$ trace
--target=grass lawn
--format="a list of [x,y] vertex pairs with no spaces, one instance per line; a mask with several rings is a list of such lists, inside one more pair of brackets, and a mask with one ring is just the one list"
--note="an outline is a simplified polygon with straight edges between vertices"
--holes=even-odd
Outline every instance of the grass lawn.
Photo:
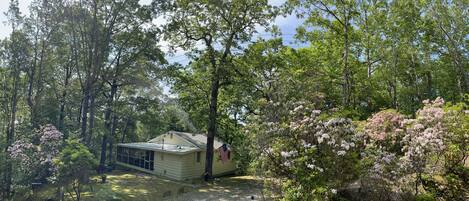
[[[183,193],[191,191],[200,185],[201,181],[197,181],[189,183],[176,182],[144,173],[129,171],[114,171],[107,175],[107,180],[105,184],[97,183],[97,181],[101,181],[100,176],[93,176],[92,178],[93,184],[84,186],[81,194],[82,200],[87,201],[118,200],[128,201],[126,200],[135,200],[148,201],[161,200],[164,198],[172,199]],[[47,186],[38,191],[37,195],[32,197],[36,198],[31,200],[46,200],[49,198],[54,198],[57,190],[57,187]],[[66,200],[73,200],[69,193],[65,193]],[[24,198],[26,200],[30,200],[25,198]]]
[[[225,177],[216,179],[211,183],[206,183],[201,180],[178,182],[169,180],[145,173],[130,171],[114,171],[107,175],[107,179],[106,184],[96,183],[101,180],[99,176],[92,176],[93,184],[84,186],[81,195],[83,201],[104,201],[108,200],[123,201],[146,201],[169,200],[247,200],[251,200],[251,196],[255,196],[255,200],[259,200],[261,196],[259,181],[253,177],[249,176]],[[25,195],[14,200],[44,200],[55,198],[57,187],[51,186],[46,186],[39,190],[37,194],[28,199]],[[66,193],[66,200],[73,200],[70,195]]]

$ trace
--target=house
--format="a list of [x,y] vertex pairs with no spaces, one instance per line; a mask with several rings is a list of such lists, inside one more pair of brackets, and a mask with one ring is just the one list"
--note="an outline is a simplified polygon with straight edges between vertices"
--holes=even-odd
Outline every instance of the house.
[[[123,166],[145,172],[165,177],[176,180],[184,180],[198,178],[202,178],[205,170],[206,148],[206,135],[202,134],[197,134],[182,132],[170,131],[147,142],[125,143],[117,144],[117,164]],[[214,143],[213,175],[218,176],[233,173],[236,169],[232,156],[230,146],[215,138]]]

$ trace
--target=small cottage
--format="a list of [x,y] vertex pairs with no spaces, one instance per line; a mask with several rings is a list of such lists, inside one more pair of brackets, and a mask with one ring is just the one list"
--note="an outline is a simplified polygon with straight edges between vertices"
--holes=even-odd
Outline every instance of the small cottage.
[[[205,170],[206,148],[206,135],[202,134],[197,134],[182,132],[170,131],[147,142],[125,143],[117,144],[117,164],[126,167],[176,180],[184,180],[198,178],[202,178]],[[235,164],[232,158],[233,155],[231,151],[230,146],[215,138],[214,144],[213,175],[218,176],[233,173],[236,169]]]

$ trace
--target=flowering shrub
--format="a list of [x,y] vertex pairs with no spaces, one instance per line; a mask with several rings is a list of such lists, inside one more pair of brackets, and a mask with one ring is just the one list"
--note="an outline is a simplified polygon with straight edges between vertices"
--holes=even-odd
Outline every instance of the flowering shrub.
[[[359,159],[358,148],[362,141],[362,136],[357,134],[351,120],[342,118],[336,118],[328,119],[321,115],[321,111],[312,109],[312,105],[302,102],[293,103],[294,107],[282,114],[288,114],[280,118],[267,115],[260,118],[263,119],[278,120],[277,122],[269,121],[265,121],[261,125],[261,129],[257,128],[258,137],[262,136],[263,142],[260,142],[257,148],[260,153],[258,156],[261,163],[261,169],[266,169],[268,176],[281,179],[280,187],[285,200],[312,200],[317,199],[322,200],[331,198],[336,195],[338,189],[342,188],[347,184],[357,178],[358,174],[356,167]],[[270,103],[272,107],[279,106],[282,104]],[[279,113],[273,113],[275,116]]]
[[464,102],[456,105],[446,104],[440,97],[432,101],[423,101],[423,107],[417,111],[414,118],[407,117],[394,110],[385,110],[372,115],[363,125],[363,134],[355,129],[354,125],[349,119],[339,118],[331,118],[322,111],[313,109],[315,104],[303,102],[284,102],[280,103],[268,102],[261,114],[256,116],[248,131],[253,135],[254,155],[258,160],[257,165],[264,175],[274,179],[267,183],[274,187],[284,200],[331,200],[350,193],[349,188],[360,177],[360,190],[358,198],[368,200],[381,200],[393,197],[399,200],[418,199],[443,200],[465,200],[469,195],[468,188],[469,169],[466,164],[469,156],[469,108]]
[[467,165],[467,161],[469,156],[469,106],[467,103],[469,97],[467,97],[466,102],[455,104],[448,104],[445,108],[444,125],[448,132],[444,139],[445,149],[443,153],[444,160],[440,171],[438,172],[439,178],[437,178],[431,175],[425,175],[422,177],[425,189],[438,197],[441,197],[447,200],[466,200],[469,196],[469,184],[468,180],[469,176],[469,169]]
[[[403,192],[413,191],[415,195],[423,193],[427,196],[430,194],[436,197],[441,197],[451,200],[459,200],[468,195],[467,190],[468,184],[462,178],[469,176],[469,172],[464,163],[469,152],[468,144],[469,119],[465,104],[460,104],[456,107],[450,107],[444,108],[445,103],[443,99],[437,98],[433,101],[425,100],[423,108],[417,111],[414,119],[406,118],[394,111],[381,111],[368,119],[365,128],[365,133],[370,140],[366,147],[366,155],[364,161],[372,162],[364,169],[374,178],[378,178],[387,183],[390,188],[399,189]],[[445,178],[444,182],[436,177]]]
[[53,125],[47,124],[39,129],[36,134],[39,138],[39,143],[37,144],[24,140],[19,140],[13,143],[13,145],[8,148],[8,152],[10,153],[10,157],[21,164],[19,167],[24,176],[27,183],[30,180],[44,179],[51,174],[54,169],[52,162],[53,158],[57,156],[62,145],[62,133],[56,129]]
[[367,134],[371,143],[375,144],[380,146],[388,151],[398,151],[400,142],[403,136],[403,127],[402,123],[405,117],[393,110],[384,110],[372,115],[372,117],[368,119],[365,127],[365,131]]
[[34,163],[33,165],[34,160],[33,159],[36,152],[36,148],[32,143],[26,142],[23,140],[19,140],[15,142],[8,148],[8,150],[11,158],[20,161],[22,165],[19,167],[22,168],[24,172],[25,171],[29,170],[34,167]]
[[415,187],[416,195],[418,192],[418,186],[422,181],[422,174],[434,174],[436,166],[429,165],[429,160],[440,153],[445,149],[444,140],[447,134],[447,132],[443,125],[443,118],[445,113],[442,107],[444,103],[443,99],[438,98],[433,101],[424,101],[424,107],[416,112],[416,119],[409,119],[403,122],[407,127],[403,141],[404,146],[403,147],[404,154],[400,159],[402,169],[403,168],[410,174],[416,174],[416,182]]

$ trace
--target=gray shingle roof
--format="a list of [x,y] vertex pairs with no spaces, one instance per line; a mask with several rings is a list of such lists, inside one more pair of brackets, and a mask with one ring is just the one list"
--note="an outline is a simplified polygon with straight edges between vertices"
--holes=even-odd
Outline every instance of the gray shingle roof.
[[[167,132],[171,134],[177,135],[193,144],[198,147],[204,149],[206,148],[207,136],[204,134],[199,134],[183,132],[173,131],[171,131]],[[214,148],[216,149],[222,146],[225,143],[220,140],[216,138],[214,140]]]
[[196,151],[201,151],[201,149],[197,147],[182,146],[178,145],[164,144],[157,143],[141,142],[137,142],[135,143],[121,143],[117,144],[118,146],[138,149],[151,150],[161,152],[167,152],[179,154],[184,154]]
[[[191,146],[185,146],[169,144],[163,144],[154,140],[158,138],[158,137],[151,140],[147,142],[123,143],[118,144],[118,146],[125,147],[140,149],[152,150],[162,152],[169,152],[179,154],[183,154],[192,152],[197,151],[206,150],[206,142],[207,138],[205,134],[199,134],[183,132],[173,131],[169,131],[165,134],[171,134],[176,135],[193,145]],[[220,147],[225,143],[215,137],[214,142],[214,149],[218,149]]]

